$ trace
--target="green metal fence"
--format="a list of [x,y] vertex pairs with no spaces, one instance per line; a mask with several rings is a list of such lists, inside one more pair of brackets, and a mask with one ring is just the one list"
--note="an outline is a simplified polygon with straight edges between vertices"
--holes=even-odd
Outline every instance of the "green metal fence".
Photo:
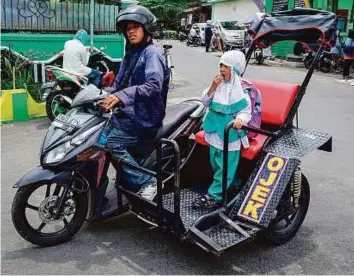
[[[48,32],[71,32],[82,28],[88,30],[90,25],[90,4],[88,0],[74,1],[50,0],[1,0],[1,30],[4,32],[33,31]],[[115,21],[120,9],[120,2],[118,4],[108,0],[95,1],[94,8],[94,29],[95,33],[108,33],[115,32]]]

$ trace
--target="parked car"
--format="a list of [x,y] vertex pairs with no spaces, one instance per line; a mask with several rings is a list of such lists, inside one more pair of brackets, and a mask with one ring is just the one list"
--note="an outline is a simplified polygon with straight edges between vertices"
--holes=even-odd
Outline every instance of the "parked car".
[[222,42],[224,50],[230,49],[231,48],[235,48],[240,49],[244,47],[245,42],[245,38],[246,28],[242,25],[236,26],[237,21],[215,21],[214,23],[216,28],[220,35]]

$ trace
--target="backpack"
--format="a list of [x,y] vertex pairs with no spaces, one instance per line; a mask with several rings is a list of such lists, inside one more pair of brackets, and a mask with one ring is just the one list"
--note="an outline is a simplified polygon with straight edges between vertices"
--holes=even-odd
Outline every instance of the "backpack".
[[[256,128],[261,128],[261,108],[262,100],[261,93],[250,81],[243,79],[242,78],[241,83],[243,89],[248,92],[251,102],[251,119],[249,123],[248,122],[248,126]],[[247,137],[253,139],[251,138],[255,138],[258,134],[253,132],[248,131],[247,133]]]

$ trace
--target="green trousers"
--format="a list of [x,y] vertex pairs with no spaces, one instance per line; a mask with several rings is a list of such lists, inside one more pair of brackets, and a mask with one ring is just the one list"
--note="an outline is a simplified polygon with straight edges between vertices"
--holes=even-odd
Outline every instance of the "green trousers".
[[[208,190],[208,194],[213,197],[217,201],[222,201],[222,184],[223,162],[223,151],[216,148],[210,145],[210,160],[211,166],[214,172],[214,178],[212,183]],[[233,185],[241,185],[236,175],[236,172],[238,165],[240,157],[240,151],[239,150],[235,151],[228,151],[228,167],[227,184],[227,188]]]

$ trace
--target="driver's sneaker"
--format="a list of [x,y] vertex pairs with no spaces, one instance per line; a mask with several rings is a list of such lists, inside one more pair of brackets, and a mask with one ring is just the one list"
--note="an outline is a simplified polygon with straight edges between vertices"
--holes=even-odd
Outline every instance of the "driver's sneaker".
[[221,203],[217,201],[212,197],[207,194],[206,194],[196,200],[192,205],[193,209],[203,208],[204,209],[216,209],[220,207],[221,207]]
[[152,183],[144,185],[137,194],[142,197],[151,201],[153,201],[157,194],[157,182],[152,182]]

